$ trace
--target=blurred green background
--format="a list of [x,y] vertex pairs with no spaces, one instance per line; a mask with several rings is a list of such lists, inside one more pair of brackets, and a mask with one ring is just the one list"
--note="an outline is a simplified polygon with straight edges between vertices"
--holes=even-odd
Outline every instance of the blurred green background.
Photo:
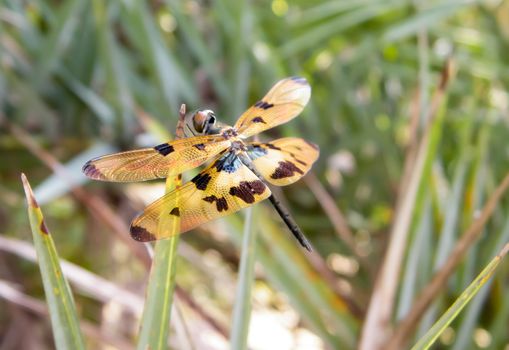
[[[202,1],[0,0],[0,272],[0,349],[51,349],[53,344],[38,267],[29,257],[32,242],[19,175],[23,171],[32,183],[61,257],[104,279],[96,282],[77,274],[71,284],[89,348],[133,348],[148,274],[149,256],[144,246],[131,240],[126,229],[134,214],[164,191],[164,183],[134,184],[89,183],[81,174],[81,167],[89,158],[116,151],[159,144],[160,131],[174,132],[181,102],[190,110],[212,108],[223,122],[231,123],[281,78],[297,75],[306,76],[313,90],[310,103],[299,117],[260,136],[264,140],[285,136],[299,136],[320,145],[321,154],[310,175],[279,193],[314,246],[313,255],[301,250],[268,203],[258,204],[254,214],[259,237],[249,345],[251,349],[352,349],[357,346],[377,274],[391,240],[391,228],[398,219],[396,205],[406,193],[404,168],[431,125],[431,140],[427,146],[428,163],[417,176],[421,177],[413,203],[391,320],[396,325],[412,307],[413,299],[443,265],[456,241],[475,219],[508,169],[509,1],[404,1],[400,0],[320,1]],[[178,303],[197,349],[221,349],[227,347],[236,284],[243,215],[238,213],[182,236],[177,273]],[[472,349],[509,347],[507,263],[444,334],[437,348]],[[508,199],[501,199],[481,233],[416,328],[409,343],[421,336],[509,239]],[[451,58],[449,83],[440,90],[441,72]],[[110,289],[114,286],[130,294],[134,301]],[[440,108],[432,109],[437,94],[441,94]],[[173,348],[182,348],[171,338]]]

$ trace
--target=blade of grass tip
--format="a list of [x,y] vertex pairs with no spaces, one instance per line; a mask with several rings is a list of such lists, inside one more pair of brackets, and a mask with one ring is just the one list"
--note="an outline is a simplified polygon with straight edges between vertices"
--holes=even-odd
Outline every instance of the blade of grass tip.
[[478,292],[481,287],[486,284],[495,271],[498,266],[509,250],[509,244],[506,244],[499,254],[494,258],[490,262],[478,276],[456,300],[451,306],[430,329],[412,348],[412,350],[429,349],[436,340],[446,328],[456,317],[459,313]]
[[57,349],[85,349],[83,338],[79,327],[78,318],[70,288],[66,279],[64,278],[55,246],[49,231],[44,221],[42,212],[34,196],[26,176],[23,173],[21,176],[26,196],[28,207],[28,213],[35,246],[37,253],[42,280],[49,309],[55,343]]
[[[141,328],[138,342],[137,349],[166,349],[168,344],[168,337],[173,298],[173,294],[175,289],[175,278],[177,257],[178,235],[180,227],[180,220],[177,216],[161,215],[159,222],[158,230],[170,231],[170,239],[160,240],[155,243],[153,261],[149,280],[147,288],[146,299],[141,324]],[[181,184],[181,175],[176,176],[169,176],[166,181],[166,186],[165,193],[168,193]],[[177,126],[177,138],[183,137],[181,126],[184,121],[185,113],[185,105],[181,105],[180,114],[179,126]],[[162,212],[169,212],[169,209]]]
[[446,284],[447,280],[452,274],[464,255],[479,236],[491,216],[496,208],[499,201],[509,187],[509,173],[507,173],[502,181],[489,198],[477,219],[460,235],[460,239],[452,251],[442,268],[422,291],[416,302],[406,317],[399,322],[399,324],[387,345],[387,349],[400,348],[406,340],[424,314],[428,307],[440,292]]
[[241,251],[242,251],[239,270],[239,276],[234,307],[233,309],[232,330],[230,340],[232,349],[247,349],[247,341],[250,321],[251,309],[251,294],[254,278],[254,268],[256,253],[256,230],[252,224],[253,212],[254,208],[250,207],[246,209],[246,216],[245,220]]

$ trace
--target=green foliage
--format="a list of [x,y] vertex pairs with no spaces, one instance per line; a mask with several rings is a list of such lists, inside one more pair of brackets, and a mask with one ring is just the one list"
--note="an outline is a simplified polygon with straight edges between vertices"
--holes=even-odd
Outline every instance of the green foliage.
[[[509,76],[505,56],[509,46],[509,2],[454,1],[410,2],[401,0],[259,1],[71,1],[0,1],[0,234],[26,240],[30,238],[19,182],[19,171],[27,173],[45,199],[44,209],[61,256],[143,297],[151,262],[144,247],[128,238],[127,225],[155,185],[85,183],[78,170],[79,159],[115,149],[130,149],[156,144],[161,133],[155,125],[161,124],[170,132],[175,131],[180,103],[186,103],[189,111],[204,107],[214,109],[223,121],[232,124],[243,110],[283,76],[304,75],[312,86],[311,102],[302,114],[291,122],[260,135],[262,140],[285,136],[301,136],[320,145],[320,158],[312,171],[327,192],[314,192],[306,179],[282,190],[281,196],[317,251],[312,254],[302,251],[270,207],[262,203],[256,207],[255,223],[245,228],[237,214],[180,237],[178,265],[170,251],[162,263],[163,284],[148,286],[147,296],[158,290],[170,298],[176,282],[182,317],[177,317],[155,296],[150,313],[171,324],[170,345],[182,349],[187,340],[197,349],[213,343],[208,333],[226,342],[230,339],[233,304],[247,307],[253,297],[250,334],[257,334],[256,316],[273,311],[295,343],[305,327],[319,338],[304,338],[323,347],[353,349],[373,334],[367,316],[377,312],[369,298],[387,288],[394,297],[380,303],[388,307],[387,322],[407,345],[416,343],[499,251],[509,237],[508,201],[502,194],[484,221],[425,310],[410,326],[407,317],[434,275],[443,273],[457,243],[473,224],[508,171],[507,121]],[[497,273],[438,339],[443,346],[504,348],[508,342],[507,264],[501,264]],[[139,336],[140,314],[126,316],[116,301],[100,299],[100,284],[97,293],[77,289],[75,297],[80,316],[89,326],[84,339],[94,349],[105,343],[121,348]],[[19,283],[26,296],[43,299],[39,272],[0,244],[1,280]],[[243,229],[256,230],[255,269],[244,276],[255,276],[256,280],[241,282],[243,300],[234,300]],[[0,304],[0,340],[20,312]],[[441,86],[443,68],[450,57],[453,64],[447,85]],[[345,216],[347,233],[328,213],[339,210]],[[45,324],[43,315],[28,326]],[[159,321],[143,316],[143,325]],[[435,107],[434,100],[440,92],[443,99]],[[19,305],[1,293],[2,300]],[[34,311],[27,302],[22,308]],[[353,242],[342,241],[346,234]]]
[[25,191],[28,210],[28,214],[34,242],[36,248],[38,260],[51,320],[55,344],[57,349],[85,349],[84,344],[79,326],[77,313],[69,285],[63,274],[58,255],[50,232],[45,222],[40,208],[33,194],[29,182],[23,173],[22,175],[23,186]]

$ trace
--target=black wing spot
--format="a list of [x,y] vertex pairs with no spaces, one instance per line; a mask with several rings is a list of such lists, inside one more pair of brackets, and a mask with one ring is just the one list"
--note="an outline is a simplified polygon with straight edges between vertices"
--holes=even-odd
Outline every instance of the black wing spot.
[[219,198],[214,195],[213,195],[203,198],[203,200],[209,203],[216,203],[216,208],[219,212],[228,210],[228,204],[225,198],[223,197],[221,197]]
[[295,76],[293,77],[289,78],[297,83],[304,85],[307,85],[307,81],[306,79],[302,77]]
[[265,190],[266,187],[261,180],[257,180],[253,181],[244,181],[240,182],[239,186],[231,187],[229,191],[230,195],[238,197],[247,203],[253,203],[255,200],[254,194],[262,194]]
[[161,155],[166,156],[174,151],[174,147],[171,145],[167,143],[163,143],[154,147],[154,149],[160,153]]
[[205,150],[205,145],[202,143],[198,144],[196,144],[193,146],[199,150]]
[[282,149],[270,143],[266,143],[265,146],[270,149],[282,151],[280,150]]
[[289,154],[293,159],[294,160],[300,164],[304,166],[308,166],[306,165],[308,164],[303,161],[297,158],[297,156],[293,153],[290,152]]
[[266,124],[266,123],[262,117],[260,116],[256,116],[258,117],[254,117],[252,120],[253,123],[261,123]]
[[105,177],[101,172],[92,162],[93,161],[89,161],[83,166],[82,170],[85,175],[90,178],[95,179],[105,179]]
[[275,171],[271,176],[272,179],[280,179],[294,176],[295,173],[298,173],[302,175],[305,173],[297,167],[296,168],[295,164],[289,161],[280,161],[278,166]]
[[207,173],[201,173],[197,175],[190,181],[193,182],[195,184],[196,188],[203,191],[206,190],[207,187],[212,177]]
[[180,217],[180,211],[178,207],[174,207],[170,212],[171,215],[175,216]]
[[266,102],[264,101],[257,101],[254,106],[265,110],[272,108],[275,105]]
[[134,240],[142,242],[154,241],[156,239],[155,235],[154,235],[144,228],[140,226],[131,226],[130,230],[131,236]]

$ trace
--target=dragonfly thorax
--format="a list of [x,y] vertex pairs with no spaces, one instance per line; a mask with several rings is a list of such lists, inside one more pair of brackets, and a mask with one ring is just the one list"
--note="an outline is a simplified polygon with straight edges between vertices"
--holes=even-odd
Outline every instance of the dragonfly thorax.
[[246,146],[242,141],[238,140],[231,142],[230,150],[236,154],[241,153],[239,152],[244,152],[247,150]]

